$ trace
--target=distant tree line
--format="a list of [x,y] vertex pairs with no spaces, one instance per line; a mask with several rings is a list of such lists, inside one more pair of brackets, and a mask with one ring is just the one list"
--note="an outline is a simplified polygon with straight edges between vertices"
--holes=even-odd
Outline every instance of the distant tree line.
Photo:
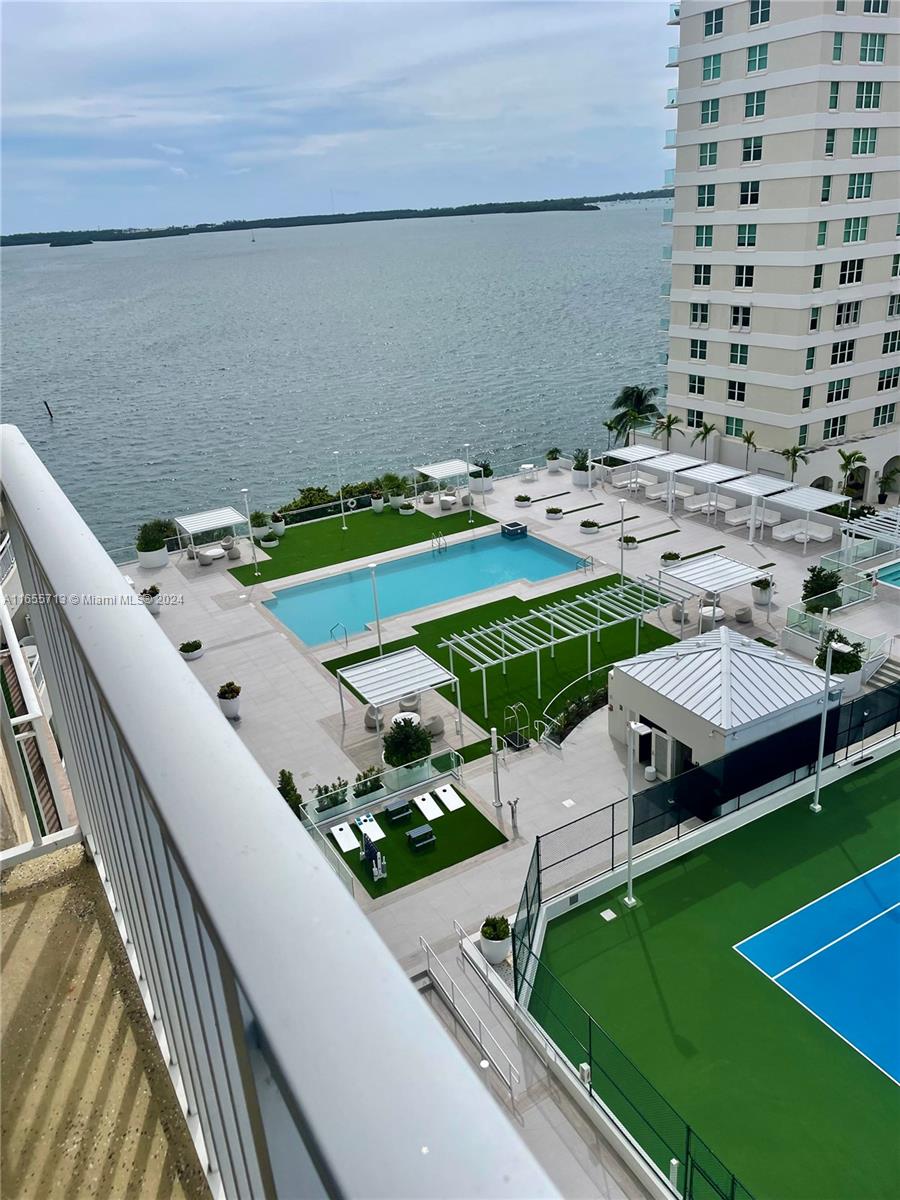
[[671,197],[674,189],[664,188],[638,192],[621,192],[600,196],[550,199],[531,201],[476,204],[462,206],[421,209],[400,209],[333,214],[323,214],[250,220],[237,220],[188,226],[171,226],[159,229],[110,229],[39,232],[4,235],[0,238],[0,246],[47,244],[55,246],[82,245],[100,241],[119,241],[184,236],[196,233],[242,231],[271,228],[442,217],[557,211],[594,211],[598,204],[620,201]]

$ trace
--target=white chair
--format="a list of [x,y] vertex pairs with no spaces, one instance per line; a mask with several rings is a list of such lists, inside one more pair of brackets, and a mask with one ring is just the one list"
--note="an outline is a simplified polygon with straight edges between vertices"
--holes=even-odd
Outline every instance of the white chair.
[[383,727],[383,713],[381,709],[369,704],[367,707],[364,718],[364,725],[366,729],[374,731],[378,730]]
[[[751,506],[741,506],[743,507],[733,509],[725,514],[725,524],[729,526],[737,526],[749,523],[751,518],[752,510]],[[757,525],[759,522],[759,512],[757,515]]]
[[656,483],[646,487],[645,494],[647,500],[663,499],[667,497],[669,488],[667,483]]
[[735,510],[737,503],[735,499],[729,497],[717,496],[715,500],[715,505],[719,512],[727,512],[725,513]]
[[833,533],[833,528],[822,524],[811,523],[805,528],[798,533],[795,540],[802,542],[809,540],[819,542],[826,542],[832,539]]
[[685,512],[694,513],[708,511],[709,501],[707,495],[703,493],[700,493],[684,498],[683,507]]
[[451,493],[447,492],[442,494],[440,500],[440,508],[444,511],[448,511],[452,509],[456,502],[456,496],[455,492]]
[[773,529],[772,536],[776,541],[786,542],[795,539],[798,533],[802,535],[805,522],[798,520],[782,523]]

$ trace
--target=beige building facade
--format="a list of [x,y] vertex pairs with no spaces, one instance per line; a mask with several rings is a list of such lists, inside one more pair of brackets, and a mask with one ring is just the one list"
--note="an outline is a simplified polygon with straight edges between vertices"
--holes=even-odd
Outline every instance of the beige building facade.
[[867,500],[878,494],[877,478],[900,452],[900,0],[734,0],[716,5],[690,0],[671,9],[670,23],[680,36],[669,56],[678,78],[667,105],[678,117],[666,140],[675,153],[667,399],[669,410],[681,417],[684,447],[705,422],[718,430],[707,443],[708,457],[743,465],[747,454],[741,436],[752,429],[759,448],[750,465],[786,475],[790,469],[776,451],[799,445],[810,458],[797,472],[798,482],[840,485],[838,449],[860,449],[867,459],[858,479]]

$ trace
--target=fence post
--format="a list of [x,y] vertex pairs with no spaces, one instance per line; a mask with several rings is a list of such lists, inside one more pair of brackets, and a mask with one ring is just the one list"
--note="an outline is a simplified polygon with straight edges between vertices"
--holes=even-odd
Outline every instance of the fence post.
[[541,866],[541,836],[537,834],[535,843],[537,890],[537,899],[539,908],[542,903]]

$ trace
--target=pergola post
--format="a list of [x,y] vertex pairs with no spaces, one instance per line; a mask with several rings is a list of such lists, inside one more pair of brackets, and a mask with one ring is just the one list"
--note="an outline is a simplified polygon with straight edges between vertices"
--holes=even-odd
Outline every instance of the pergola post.
[[592,672],[592,667],[591,660],[592,656],[591,651],[591,637],[589,632],[586,637],[587,649],[587,673],[589,677]]
[[482,679],[483,701],[483,714],[486,719],[488,716],[488,702],[486,676],[486,668],[482,668]]
[[460,741],[460,748],[462,748],[463,742],[463,727],[461,702],[460,683],[457,677],[455,683],[457,711],[457,724]]
[[635,626],[635,657],[640,653],[640,636],[642,620],[642,612],[637,615]]
[[338,670],[337,676],[339,687],[339,696],[342,721],[342,726],[346,727],[346,719],[343,692],[343,684],[340,672]]
[[536,652],[537,680],[537,693],[538,699],[542,698],[540,652],[539,648]]

